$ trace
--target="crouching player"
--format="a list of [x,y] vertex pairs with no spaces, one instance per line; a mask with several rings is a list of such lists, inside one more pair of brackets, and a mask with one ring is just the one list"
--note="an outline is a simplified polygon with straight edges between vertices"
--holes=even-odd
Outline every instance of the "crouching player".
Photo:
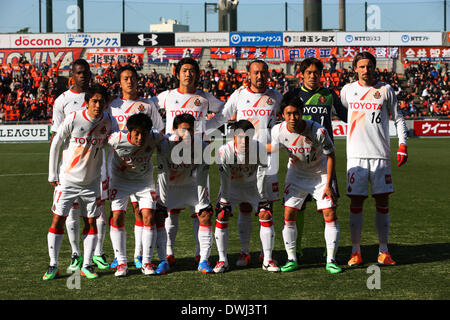
[[[173,121],[173,128],[174,134],[167,134],[158,154],[158,175],[159,195],[161,203],[168,211],[169,215],[176,215],[187,206],[196,213],[199,224],[198,237],[200,252],[198,271],[204,273],[213,273],[208,261],[212,245],[212,236],[211,217],[214,211],[210,204],[207,187],[210,159],[203,157],[205,149],[207,145],[198,135],[194,135],[195,119],[191,114],[178,114]],[[166,218],[167,240],[167,249],[171,251],[172,256],[176,237],[173,225],[168,225]],[[169,261],[161,261],[156,273],[166,273],[169,269]]]
[[[58,266],[58,257],[64,234],[64,223],[74,202],[78,201],[82,216],[88,217],[88,224],[83,231],[84,258],[80,274],[91,279],[99,277],[91,264],[97,242],[97,233],[96,218],[98,217],[101,194],[100,185],[102,160],[103,162],[102,151],[106,144],[107,138],[112,132],[119,130],[117,124],[113,117],[104,111],[107,103],[107,91],[103,86],[95,85],[86,90],[85,98],[87,109],[75,111],[64,119],[51,143],[49,158],[49,175],[48,180],[55,189],[52,209],[53,217],[48,233],[48,247],[50,259],[50,264],[47,271],[43,276],[43,280],[51,280],[59,273]],[[59,150],[63,147],[61,164],[58,169]]]
[[336,265],[335,257],[338,246],[339,234],[339,228],[336,215],[336,194],[332,186],[332,179],[335,166],[334,146],[326,130],[316,122],[302,119],[303,103],[298,96],[292,93],[287,93],[283,98],[281,105],[281,111],[285,121],[275,126],[272,130],[272,141],[270,149],[272,153],[277,152],[280,145],[287,151],[289,158],[288,168],[285,180],[285,202],[284,225],[282,233],[288,260],[281,270],[283,272],[293,271],[299,268],[296,253],[296,246],[297,234],[296,217],[308,194],[311,194],[316,201],[318,211],[322,211],[325,222],[325,229],[324,233],[327,250],[327,260],[326,269],[331,273],[338,273],[342,270]]
[[112,217],[110,235],[114,251],[118,264],[115,276],[122,277],[127,275],[126,232],[124,226],[124,221],[130,195],[132,195],[137,199],[143,218],[142,244],[143,248],[142,266],[141,270],[146,275],[154,275],[155,271],[151,261],[156,242],[156,193],[153,178],[153,167],[152,156],[154,151],[164,138],[157,130],[152,130],[152,122],[149,116],[143,113],[138,113],[129,117],[127,123],[128,133],[116,132],[110,136],[108,143],[114,150],[113,157],[109,157],[110,195]]
[[222,146],[218,149],[217,158],[221,182],[217,207],[217,214],[215,234],[216,243],[219,255],[219,259],[213,271],[219,273],[227,271],[229,267],[227,256],[229,233],[228,224],[234,208],[238,205],[248,207],[256,212],[260,222],[260,237],[264,254],[263,269],[272,272],[277,272],[281,270],[271,258],[274,244],[274,232],[271,205],[264,197],[262,186],[265,186],[265,175],[260,173],[268,166],[266,146],[253,138],[255,128],[249,120],[240,120],[233,125],[233,140]]

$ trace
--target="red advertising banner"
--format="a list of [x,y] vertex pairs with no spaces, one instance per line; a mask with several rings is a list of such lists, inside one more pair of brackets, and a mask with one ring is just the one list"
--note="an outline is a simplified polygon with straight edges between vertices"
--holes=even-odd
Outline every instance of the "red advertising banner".
[[87,49],[86,54],[87,61],[93,66],[97,64],[101,64],[103,66],[108,66],[110,63],[114,65],[118,63],[126,63],[130,57],[131,60],[138,59],[143,62],[145,48],[103,48],[101,49]]
[[194,59],[199,59],[201,54],[202,48],[200,47],[146,47],[148,59],[148,63],[167,63],[171,60],[180,60],[186,57],[190,57]]
[[401,47],[401,53],[402,63],[406,58],[408,61],[419,60],[450,60],[450,48],[446,47]]
[[414,132],[416,136],[450,136],[450,121],[428,120],[415,120],[414,123]]
[[351,62],[357,53],[367,51],[374,55],[378,59],[394,59],[398,58],[399,54],[399,47],[352,47],[342,47],[342,56],[338,57],[339,61]]
[[69,70],[71,63],[80,57],[83,49],[81,48],[74,48],[48,49],[42,48],[44,49],[14,49],[0,50],[0,65],[16,65],[21,57],[23,55],[28,63],[36,64],[38,65],[44,63],[44,62],[51,66],[54,64],[57,65],[59,60],[61,61],[59,69],[62,70]]
[[218,59],[222,60],[233,59],[266,59],[267,48],[263,47],[211,47],[211,56],[210,54],[211,59]]

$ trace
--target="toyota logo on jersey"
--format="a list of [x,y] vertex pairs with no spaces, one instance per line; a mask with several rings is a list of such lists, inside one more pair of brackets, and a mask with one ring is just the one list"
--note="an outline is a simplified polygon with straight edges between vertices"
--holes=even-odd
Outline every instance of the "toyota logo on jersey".
[[143,46],[144,46],[146,42],[150,42],[151,45],[154,46],[158,44],[157,37],[158,39],[158,35],[154,34],[151,34],[151,37],[148,38],[144,37],[144,34],[139,34],[138,36],[139,42],[138,40],[138,45]]

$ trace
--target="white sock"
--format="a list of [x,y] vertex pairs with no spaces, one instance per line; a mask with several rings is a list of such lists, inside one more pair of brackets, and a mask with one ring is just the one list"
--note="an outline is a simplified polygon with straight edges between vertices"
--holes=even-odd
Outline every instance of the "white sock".
[[165,220],[165,226],[167,234],[167,245],[166,247],[167,255],[174,255],[174,247],[177,233],[178,229],[178,221],[179,213],[174,213],[169,211],[168,216]]
[[94,254],[95,247],[97,243],[98,238],[97,231],[96,229],[85,229],[82,236],[83,242],[83,252],[84,250],[83,259],[83,267],[86,267],[90,265],[92,261],[92,258]]
[[78,208],[78,203],[74,203],[74,204],[70,211],[65,223],[67,232],[67,234],[72,251],[72,254],[76,254],[80,257],[80,211]]
[[199,231],[199,226],[200,224],[197,216],[195,214],[195,217],[193,217],[193,232],[194,238],[196,245],[195,252],[195,256],[200,255],[200,245],[198,233]]
[[157,253],[160,260],[160,261],[164,261],[166,259],[167,253],[166,249],[167,243],[167,232],[165,226],[163,225],[164,226],[157,227],[157,234],[156,243]]
[[388,245],[387,247],[388,241],[389,227],[390,219],[389,212],[389,208],[386,208],[376,207],[375,221],[376,227],[378,233],[379,245],[379,253],[383,253],[388,251]]
[[296,221],[284,220],[284,224],[282,232],[285,249],[288,257],[288,260],[292,260],[297,261],[296,253],[296,249],[297,231]]
[[215,236],[216,244],[219,256],[219,261],[223,261],[228,264],[227,256],[227,252],[229,236],[229,231],[228,227],[229,223],[228,221],[222,221],[216,220]]
[[354,253],[361,250],[360,247],[361,237],[362,227],[363,221],[362,208],[350,208],[350,216],[349,221],[351,238],[352,246],[352,253]]
[[326,244],[327,252],[327,263],[334,261],[335,259],[336,254],[339,242],[339,240],[340,230],[336,219],[331,221],[325,221],[324,235]]
[[244,212],[246,213],[241,212],[239,213],[238,222],[238,230],[241,247],[241,251],[247,254],[249,253],[249,249],[251,236],[252,224],[252,217],[251,212]]
[[48,245],[48,249],[50,260],[50,266],[58,266],[58,260],[60,249],[64,236],[64,229],[50,228],[49,227],[47,238]]
[[110,230],[110,236],[115,256],[119,265],[123,264],[127,264],[126,241],[126,231],[124,227],[119,227],[111,225]]
[[156,244],[156,240],[157,234],[156,230],[156,226],[155,224],[153,225],[144,225],[142,236],[143,253],[142,264],[151,263],[152,258],[153,254]]
[[208,259],[210,255],[212,243],[212,226],[210,225],[204,225],[200,224],[198,233],[200,252],[200,261],[207,260],[209,260]]
[[103,247],[104,241],[106,234],[106,222],[107,220],[105,208],[104,204],[103,204],[99,207],[100,213],[99,217],[96,219],[96,223],[98,234],[98,238],[96,247],[94,252],[94,256],[99,256],[103,255]]
[[273,223],[272,219],[268,220],[259,220],[260,222],[260,238],[264,255],[264,262],[263,260],[264,265],[267,265],[270,260],[272,260],[272,253],[274,245],[275,235]]
[[135,246],[134,257],[142,256],[143,246],[142,242],[143,224],[141,221],[135,221],[134,230],[135,242]]

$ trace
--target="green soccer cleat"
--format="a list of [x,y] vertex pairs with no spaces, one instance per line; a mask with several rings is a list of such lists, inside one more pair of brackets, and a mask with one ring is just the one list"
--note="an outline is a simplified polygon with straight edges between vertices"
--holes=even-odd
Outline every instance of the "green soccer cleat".
[[288,261],[285,265],[281,267],[281,272],[291,272],[296,270],[299,269],[299,265],[297,261],[292,260],[288,260]]
[[54,266],[49,266],[47,272],[43,275],[42,279],[45,280],[51,280],[53,279],[60,274],[58,267]]
[[69,270],[74,271],[81,269],[82,264],[83,260],[83,257],[75,253],[75,254],[72,255],[71,262],[68,268]]
[[106,261],[104,253],[103,255],[99,256],[93,256],[93,261],[97,266],[100,270],[104,270],[109,268],[109,264]]
[[83,267],[80,272],[82,276],[84,276],[89,279],[94,279],[98,278],[98,274],[94,272],[93,265],[88,265],[90,266]]
[[340,273],[342,272],[342,269],[340,267],[339,268],[335,262],[331,262],[326,264],[326,270],[333,274]]

